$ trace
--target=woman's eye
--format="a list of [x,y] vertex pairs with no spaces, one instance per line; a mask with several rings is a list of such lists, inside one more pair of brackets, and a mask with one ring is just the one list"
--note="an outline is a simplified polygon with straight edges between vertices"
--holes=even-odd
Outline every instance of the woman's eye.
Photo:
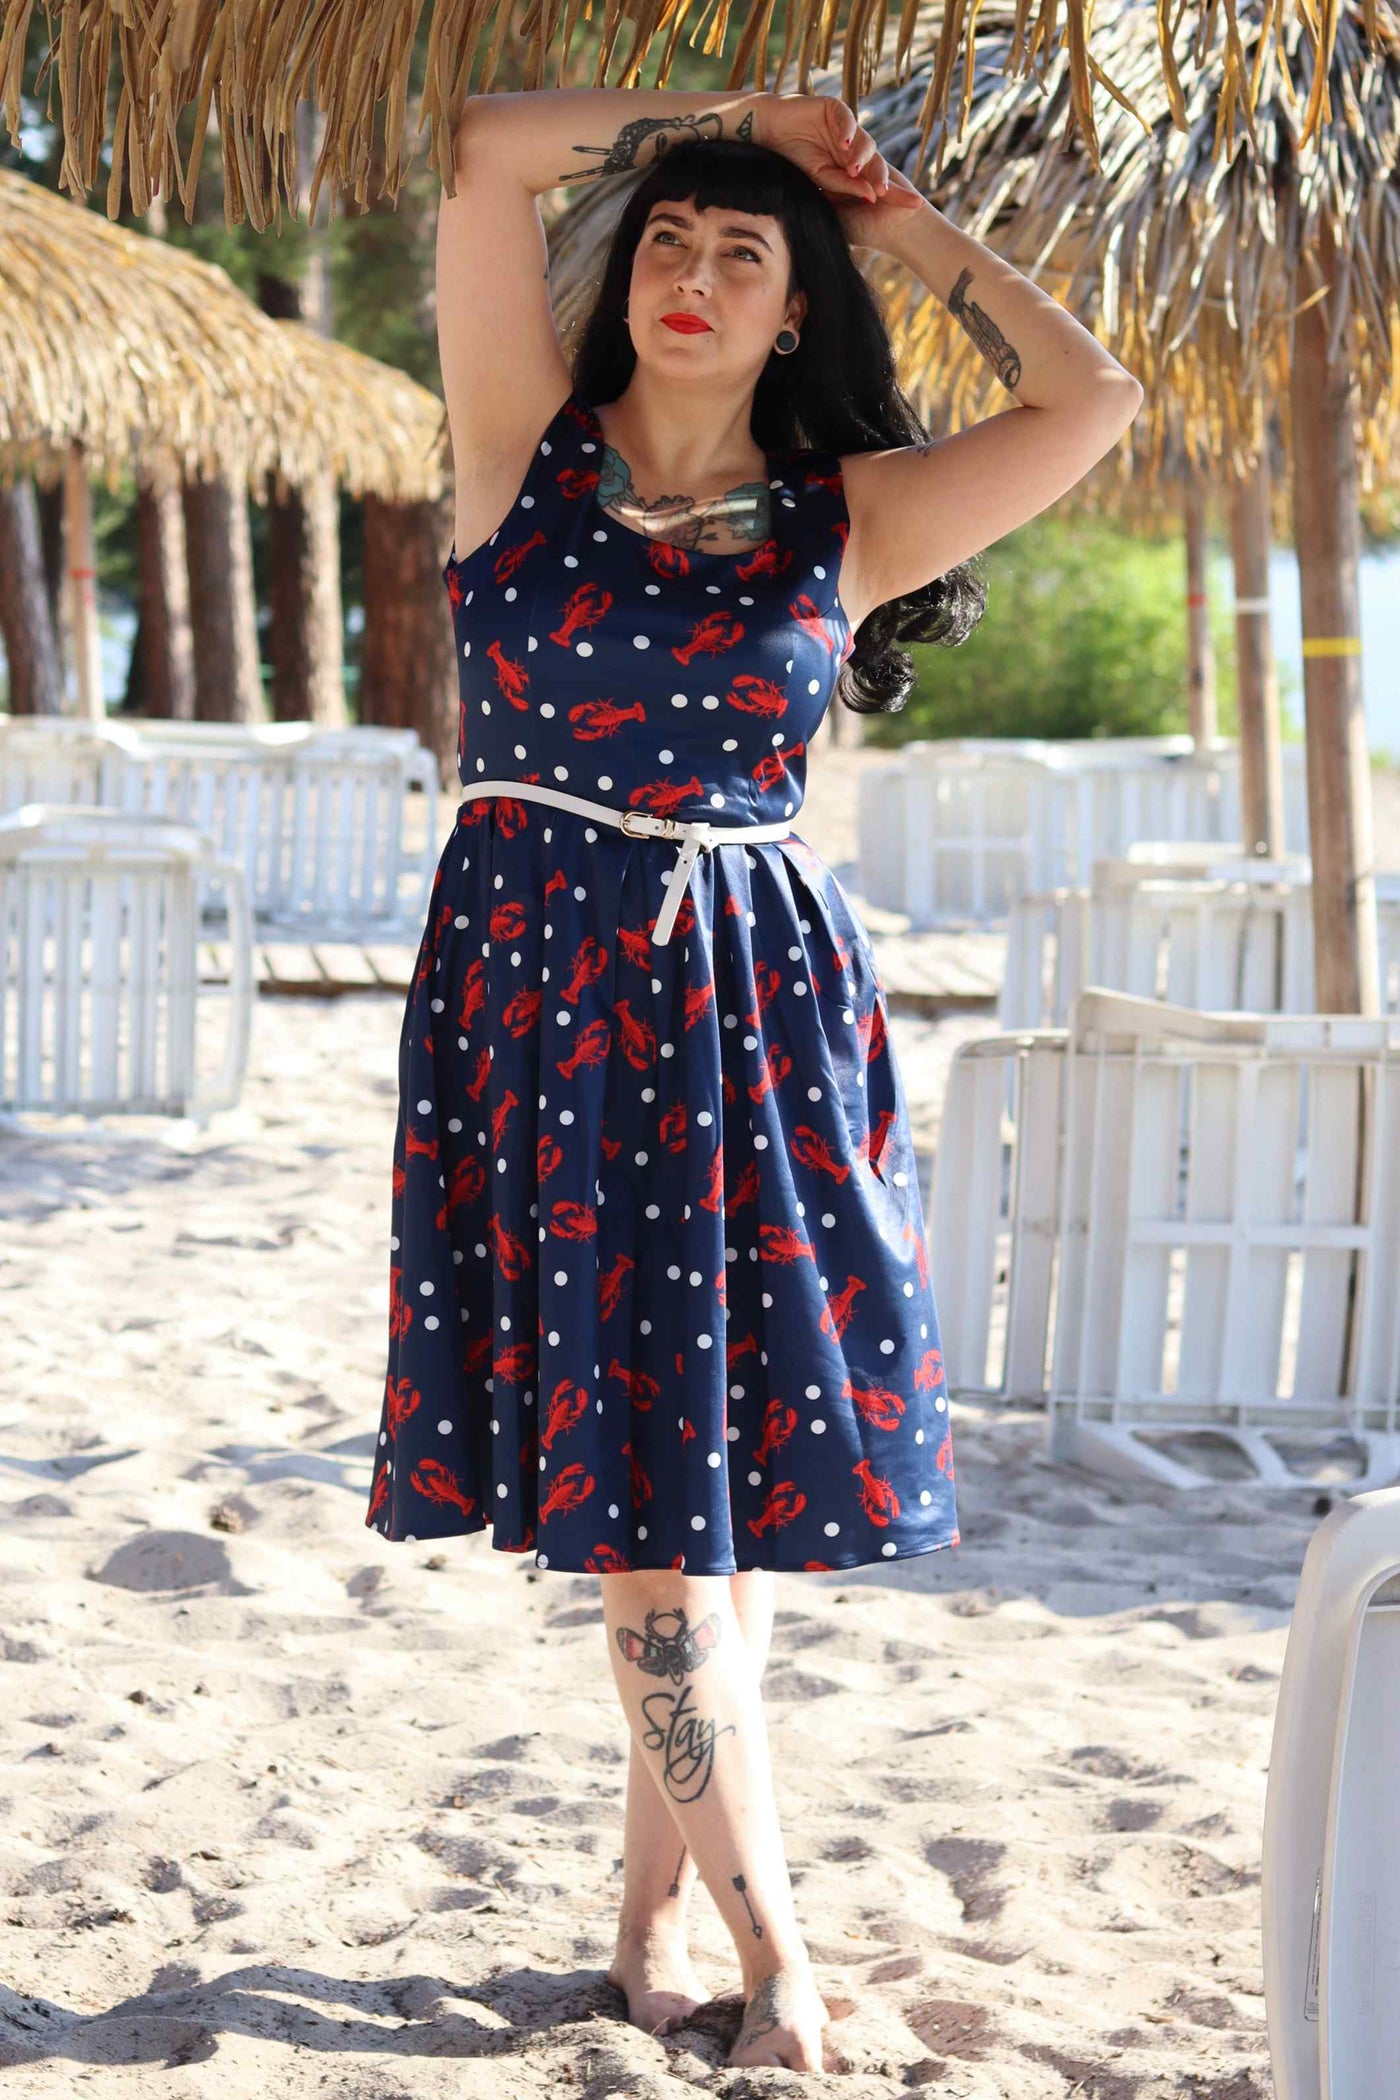
[[[653,237],[653,244],[663,239],[667,240],[678,238],[671,230],[662,228]],[[733,253],[747,255],[756,261],[762,260],[751,247],[744,246],[734,248]]]

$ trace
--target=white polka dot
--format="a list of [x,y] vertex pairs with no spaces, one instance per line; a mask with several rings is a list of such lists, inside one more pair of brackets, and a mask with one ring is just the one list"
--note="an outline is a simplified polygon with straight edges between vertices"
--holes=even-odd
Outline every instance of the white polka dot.
[[892,1557],[896,1555],[897,1551],[897,1546],[895,1541],[885,1541],[882,1546],[881,1550],[883,1555],[887,1557]]
[[820,1434],[824,1433],[827,1426],[823,1418],[817,1417],[811,1422],[810,1427],[814,1434]]
[[554,1273],[554,1280],[557,1285],[565,1285],[569,1279],[566,1271],[560,1270]]
[[706,1518],[702,1515],[696,1515],[691,1517],[691,1525],[694,1530],[701,1531],[706,1528]]
[[422,1099],[417,1104],[417,1112],[421,1114],[426,1114],[431,1112],[432,1104],[428,1099]]
[[444,1419],[438,1422],[437,1427],[440,1434],[450,1434],[453,1425],[450,1420]]
[[827,1537],[834,1537],[839,1535],[839,1524],[835,1522],[829,1522],[824,1525],[824,1532]]
[[434,1290],[434,1285],[431,1281],[425,1280],[419,1284],[420,1294],[426,1296],[432,1295]]

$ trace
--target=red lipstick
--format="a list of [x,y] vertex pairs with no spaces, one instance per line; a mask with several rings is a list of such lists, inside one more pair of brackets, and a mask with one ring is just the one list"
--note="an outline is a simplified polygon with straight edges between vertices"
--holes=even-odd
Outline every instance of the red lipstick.
[[710,325],[698,316],[681,312],[675,312],[660,317],[663,324],[679,332],[691,333],[712,332]]

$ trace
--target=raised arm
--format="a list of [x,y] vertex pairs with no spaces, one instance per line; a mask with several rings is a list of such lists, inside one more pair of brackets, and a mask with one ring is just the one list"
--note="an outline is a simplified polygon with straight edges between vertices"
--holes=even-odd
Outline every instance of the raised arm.
[[488,535],[500,518],[488,516],[495,501],[503,515],[521,480],[534,444],[568,392],[569,372],[555,329],[549,293],[546,238],[535,199],[556,185],[592,181],[647,165],[681,137],[749,137],[759,95],[662,90],[556,89],[494,94],[468,100],[454,137],[454,194],[440,199],[436,257],[439,348],[456,474],[459,555]]
[[871,607],[927,584],[1039,513],[1078,482],[1121,437],[1142,405],[1142,385],[1057,301],[924,200],[915,210],[883,215],[880,245],[898,257],[941,299],[1014,399],[1014,407],[928,445],[849,455],[843,461],[851,526],[842,576],[842,596],[855,626]]

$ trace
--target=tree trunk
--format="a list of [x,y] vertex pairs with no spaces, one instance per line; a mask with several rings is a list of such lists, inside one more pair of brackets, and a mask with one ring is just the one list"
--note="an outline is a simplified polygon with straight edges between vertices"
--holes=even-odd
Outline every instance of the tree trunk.
[[192,618],[196,719],[254,724],[265,719],[260,673],[246,488],[218,480],[185,482],[183,500]]
[[127,707],[132,711],[153,718],[186,721],[195,719],[195,675],[184,513],[178,482],[168,476],[161,485],[153,484],[138,491],[136,519],[139,577],[139,618],[128,683]]
[[1215,665],[1209,621],[1205,492],[1201,478],[1188,470],[1184,501],[1188,626],[1188,690],[1191,733],[1198,748],[1214,743],[1218,729]]
[[75,441],[69,446],[65,477],[66,540],[68,556],[64,623],[70,635],[77,672],[77,713],[82,720],[99,721],[105,719],[91,492],[87,462],[82,445]]
[[441,574],[452,523],[452,498],[402,505],[367,496],[364,507],[364,575],[365,609],[361,685],[361,719],[367,724],[412,728],[437,757],[445,786],[456,778],[459,692],[451,608]]
[[26,478],[0,488],[0,636],[4,640],[9,680],[9,707],[12,715],[62,715],[65,697],[61,663],[45,573],[40,515],[32,483]]
[[[1332,360],[1327,339],[1335,304],[1330,295],[1304,306],[1316,288],[1305,262],[1299,266],[1290,379],[1295,530],[1301,589],[1313,920],[1319,1012],[1379,1014],[1379,968],[1370,777],[1362,696],[1358,588],[1359,528],[1355,389],[1345,339]],[[1334,283],[1334,254],[1326,219],[1315,253],[1322,282]]]
[[[340,568],[338,487],[329,472],[279,496],[274,475],[268,483],[271,713],[278,721],[309,720],[336,727],[346,725]],[[305,277],[299,286],[267,273],[259,276],[258,293],[261,309],[276,319],[294,318],[323,336],[331,336],[329,259],[324,225],[312,228]],[[297,210],[307,207],[311,176],[324,128],[324,115],[306,100],[297,109]],[[324,223],[324,196],[317,207]]]
[[1231,484],[1230,509],[1236,627],[1242,837],[1245,853],[1276,860],[1285,850],[1282,756],[1278,684],[1272,647],[1268,591],[1271,526],[1270,473],[1265,420],[1265,443],[1254,472]]

